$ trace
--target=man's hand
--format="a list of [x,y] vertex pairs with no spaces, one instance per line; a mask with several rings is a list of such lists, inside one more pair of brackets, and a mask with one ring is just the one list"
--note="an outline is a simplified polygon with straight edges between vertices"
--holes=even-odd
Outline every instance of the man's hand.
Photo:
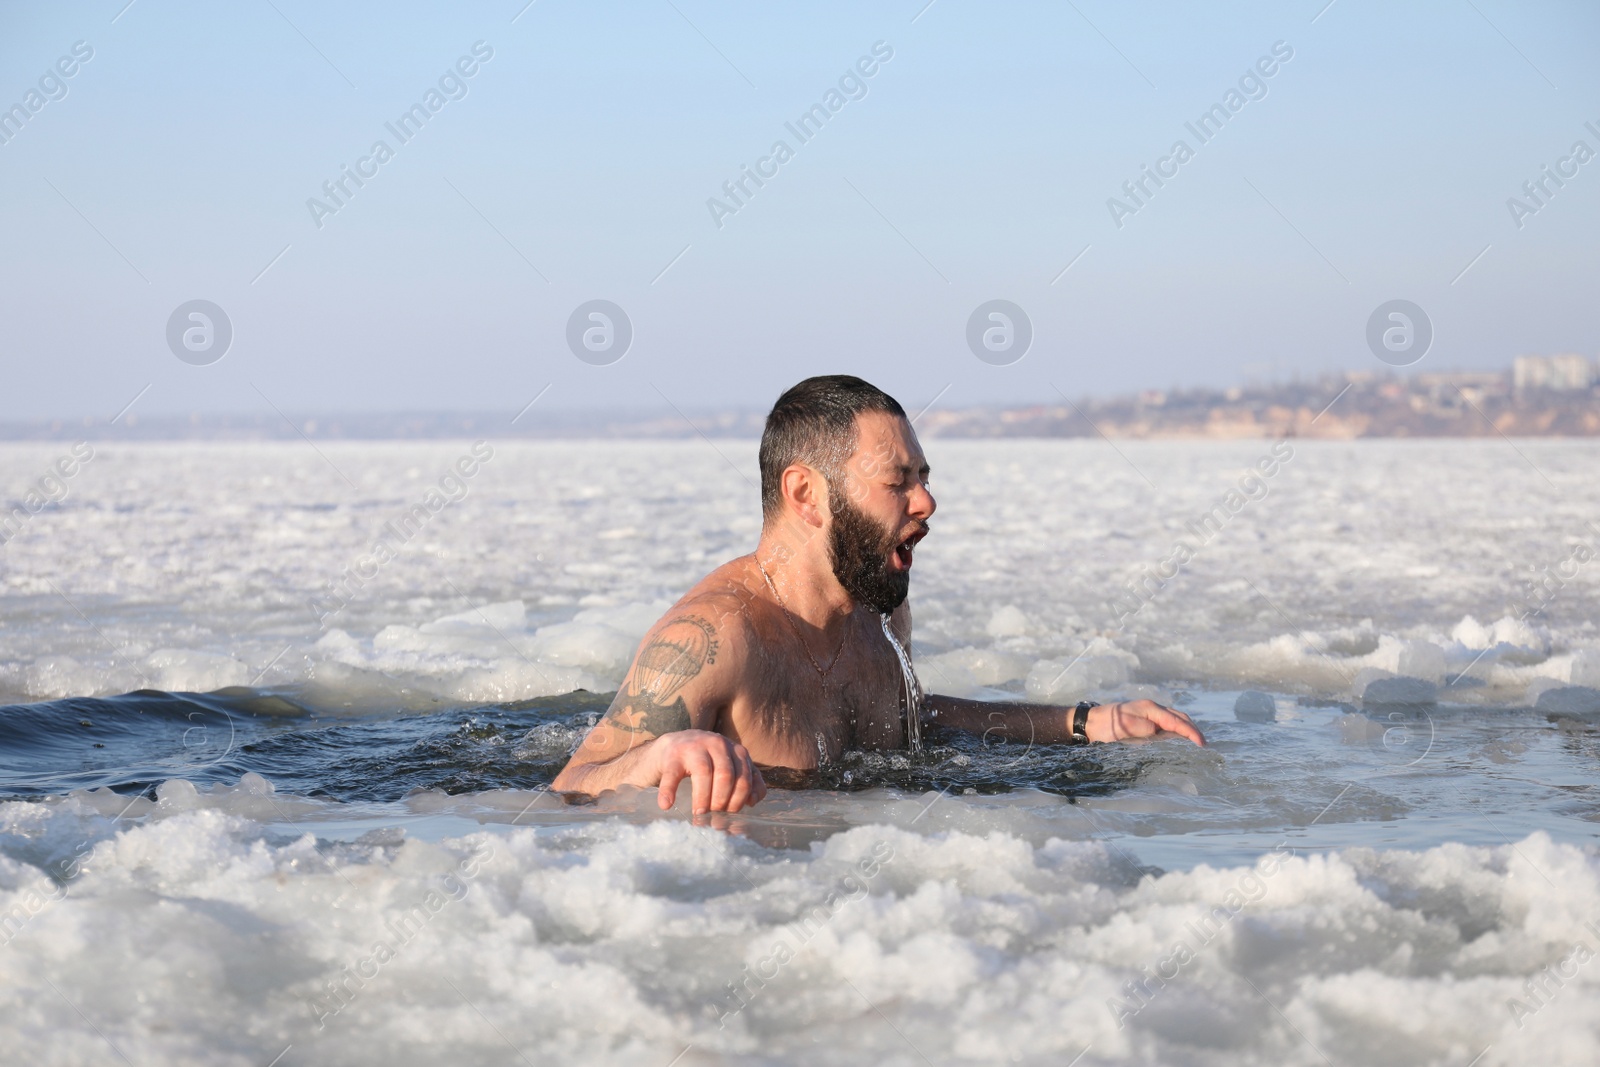
[[693,729],[666,733],[649,744],[648,774],[659,781],[658,804],[663,811],[674,805],[679,784],[686,778],[691,779],[692,813],[697,816],[714,811],[738,812],[742,807],[755,804],[766,796],[766,785],[744,746],[718,733]]
[[1097,706],[1089,711],[1085,727],[1090,740],[1096,742],[1109,742],[1132,738],[1152,737],[1165,732],[1180,735],[1201,746],[1205,744],[1203,736],[1186,714],[1148,700],[1138,700]]

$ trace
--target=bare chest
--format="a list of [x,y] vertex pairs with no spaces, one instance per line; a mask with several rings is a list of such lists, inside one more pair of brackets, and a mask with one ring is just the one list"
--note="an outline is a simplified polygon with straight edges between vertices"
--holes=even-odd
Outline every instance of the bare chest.
[[848,749],[897,749],[906,747],[904,681],[897,656],[879,630],[856,625],[847,636],[837,664],[823,676],[803,654],[792,634],[786,642],[778,635],[764,645],[743,691],[729,709],[731,731],[759,764],[812,770],[824,760],[836,760]]

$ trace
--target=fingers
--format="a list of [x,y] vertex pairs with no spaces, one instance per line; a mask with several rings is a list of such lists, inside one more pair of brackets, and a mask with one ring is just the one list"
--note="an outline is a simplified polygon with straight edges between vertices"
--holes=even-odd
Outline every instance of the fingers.
[[1150,717],[1163,729],[1182,736],[1203,747],[1205,743],[1204,737],[1187,714],[1174,710],[1158,706],[1158,712]]
[[693,826],[715,830],[721,832],[735,834],[744,834],[744,828],[741,821],[724,812],[714,811],[698,815],[691,816],[690,822]]
[[674,806],[678,787],[682,780],[689,775],[680,761],[670,761],[662,770],[658,791],[658,805],[663,811],[669,810]]
[[712,812],[736,812],[763,799],[766,794],[766,786],[744,746],[723,737],[709,733],[692,738],[683,733],[672,736],[672,740],[660,749],[658,803],[662,810],[668,810],[675,805],[677,788],[686,777],[691,781],[691,816],[700,816]]
[[733,742],[729,747],[728,792],[725,801],[721,800],[722,764],[718,762],[718,790],[714,791],[711,811],[724,810],[730,812],[737,812],[746,806],[753,805],[765,797],[766,791],[765,784],[744,746]]
[[731,812],[736,812],[749,803],[754,783],[755,771],[747,752],[742,745],[734,744],[732,748],[734,763],[735,779],[727,810]]
[[[1205,745],[1204,737],[1187,714],[1147,700],[1109,705],[1107,719],[1108,740],[1122,740],[1130,738],[1147,738],[1163,732],[1177,734],[1201,746]],[[1091,738],[1096,739],[1096,730],[1091,726]]]
[[697,814],[708,810],[714,775],[714,766],[711,758],[703,748],[687,747],[672,747],[663,751],[660,766],[660,779],[658,791],[658,805],[663,810],[670,810],[675,804],[678,787],[686,777],[691,780],[691,811]]
[[728,805],[733,791],[736,776],[734,760],[727,744],[718,744],[714,742],[707,746],[709,756],[713,765],[713,778],[708,807],[703,809],[697,806],[696,813],[707,810],[723,811],[729,809]]
[[1187,714],[1148,700],[1135,702],[1129,709],[1129,713],[1140,718],[1136,736],[1149,736],[1161,731],[1177,734],[1201,746],[1205,744],[1203,736]]
[[683,759],[689,770],[692,782],[691,810],[693,814],[700,814],[710,810],[710,802],[714,783],[715,767],[712,757],[703,748],[685,752]]

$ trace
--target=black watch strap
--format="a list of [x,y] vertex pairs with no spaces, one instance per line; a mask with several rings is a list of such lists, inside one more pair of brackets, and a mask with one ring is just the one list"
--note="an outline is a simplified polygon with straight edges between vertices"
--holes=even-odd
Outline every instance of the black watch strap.
[[1088,743],[1087,726],[1088,714],[1091,709],[1099,706],[1097,703],[1085,700],[1078,703],[1075,708],[1071,718],[1070,732],[1075,743],[1084,744]]

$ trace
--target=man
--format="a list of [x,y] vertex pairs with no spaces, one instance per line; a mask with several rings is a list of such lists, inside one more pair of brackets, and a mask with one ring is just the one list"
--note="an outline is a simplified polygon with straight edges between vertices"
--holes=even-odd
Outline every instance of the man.
[[1171,733],[1205,744],[1188,716],[1150,701],[1064,708],[1017,702],[987,702],[931,694],[918,701],[889,633],[910,656],[911,615],[906,600],[914,553],[937,506],[928,489],[929,466],[903,409],[894,399],[859,378],[839,375],[809,378],[782,394],[768,417],[759,450],[764,524],[756,551],[718,567],[680,599],[646,635],[607,714],[590,732],[553,784],[553,789],[593,794],[625,784],[657,788],[660,808],[672,808],[680,782],[691,779],[692,813],[736,812],[766,795],[760,766],[810,769],[851,749],[901,749],[918,740],[923,725],[950,727],[1013,740],[1040,742],[1109,741]]

